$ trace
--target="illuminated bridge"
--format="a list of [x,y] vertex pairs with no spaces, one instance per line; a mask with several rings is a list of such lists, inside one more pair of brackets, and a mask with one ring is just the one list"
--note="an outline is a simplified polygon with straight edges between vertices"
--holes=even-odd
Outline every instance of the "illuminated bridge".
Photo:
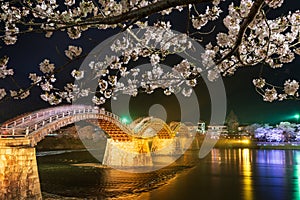
[[156,130],[157,134],[152,136],[157,136],[162,139],[169,139],[174,137],[174,131],[172,131],[166,123],[159,119],[153,118],[145,123],[143,125],[139,130],[132,128],[128,125],[123,123],[119,116],[104,110],[84,105],[70,105],[68,106],[60,106],[25,114],[4,122],[1,126],[0,138],[8,139],[17,138],[29,138],[31,146],[35,146],[39,142],[47,135],[67,125],[83,120],[97,120],[96,124],[101,127],[101,129],[105,131],[107,135],[115,141],[132,141],[133,138],[145,138],[150,126]]
[[[59,106],[24,114],[4,122],[0,127],[0,199],[42,199],[40,188],[35,150],[35,146],[46,136],[59,129],[70,124],[80,121],[85,120],[99,126],[107,134],[107,140],[104,154],[102,164],[111,166],[124,167],[152,167],[157,155],[181,155],[182,149],[186,146],[189,135],[184,124],[174,122],[168,125],[163,121],[157,118],[151,117],[140,118],[128,125],[124,123],[117,115],[104,110],[84,105],[70,105],[66,106]],[[178,140],[180,135],[185,138]]]

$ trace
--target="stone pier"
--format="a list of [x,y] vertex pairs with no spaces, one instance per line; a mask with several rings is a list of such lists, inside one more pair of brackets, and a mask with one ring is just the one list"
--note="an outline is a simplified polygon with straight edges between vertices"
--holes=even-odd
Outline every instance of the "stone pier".
[[155,137],[153,140],[151,150],[151,152],[155,154],[156,155],[167,155],[174,156],[172,155],[182,154],[183,150],[181,147],[181,146],[180,142],[178,138],[162,139]]
[[42,199],[39,179],[37,165],[36,157],[35,148],[29,146],[31,140],[25,139],[0,139],[0,200],[40,200]]
[[110,166],[127,167],[138,166],[136,167],[143,166],[153,166],[150,150],[148,143],[148,141],[143,139],[134,139],[131,141],[119,142],[112,139],[107,139],[106,149],[105,152],[103,160],[103,164],[106,165]]

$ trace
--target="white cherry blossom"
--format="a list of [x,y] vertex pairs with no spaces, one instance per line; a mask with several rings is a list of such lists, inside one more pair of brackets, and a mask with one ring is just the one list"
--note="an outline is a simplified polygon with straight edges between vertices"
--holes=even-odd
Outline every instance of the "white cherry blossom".
[[284,83],[284,90],[286,94],[294,96],[292,95],[295,95],[299,88],[299,83],[297,81],[293,80],[294,81],[288,80]]
[[43,59],[45,60],[39,64],[40,68],[40,72],[41,71],[46,74],[48,73],[52,73],[53,72],[55,68],[54,64],[50,63],[51,62],[47,59]]
[[[125,30],[127,35],[112,42],[110,48],[111,52],[102,59],[96,59],[89,62],[90,72],[81,71],[74,67],[70,70],[73,77],[78,81],[84,81],[84,74],[92,74],[92,79],[98,81],[98,89],[92,101],[97,105],[105,103],[108,98],[116,98],[113,93],[120,93],[135,96],[141,91],[150,94],[159,88],[163,88],[165,96],[180,92],[185,96],[191,96],[191,89],[198,83],[198,79],[205,74],[211,82],[223,76],[233,75],[241,66],[255,66],[259,64],[274,68],[280,68],[294,61],[296,57],[300,55],[300,10],[292,11],[271,17],[267,11],[271,8],[270,13],[282,6],[285,0],[267,0],[263,1],[245,0],[224,3],[220,0],[216,0],[203,4],[188,4],[162,8],[155,11],[157,15],[162,16],[153,22],[148,17],[154,13],[143,14],[141,18],[138,13],[132,18],[126,18],[130,14],[146,7],[151,10],[151,6],[160,5],[166,1],[132,0],[101,0],[97,1],[85,0],[66,0],[62,1],[50,0],[40,1],[23,1],[24,6],[17,5],[16,1],[0,1],[0,16],[3,31],[0,35],[3,41],[3,45],[15,45],[20,35],[37,31],[42,31],[47,38],[57,31],[64,31],[73,40],[80,39],[86,30],[93,29],[104,31],[108,29]],[[38,86],[43,90],[42,99],[53,105],[60,103],[64,100],[71,102],[78,98],[88,96],[91,92],[90,88],[85,88],[84,84],[75,84],[67,83],[62,90],[54,87],[57,76],[53,75],[60,71],[49,59],[44,59],[38,66],[43,75],[33,72],[28,75],[32,83],[28,87]],[[256,90],[263,96],[264,100],[270,102],[292,98],[298,98],[299,80],[288,80],[281,86],[276,87],[263,78],[252,80]],[[188,15],[187,32],[182,34],[174,33],[171,28],[176,21],[168,21],[166,15],[170,15],[174,12],[181,12],[186,9]],[[18,99],[26,98],[31,92],[22,85],[23,89],[0,89],[0,100],[6,95],[6,91],[10,91],[11,97]],[[168,56],[182,54],[190,55],[190,59],[182,59],[173,64],[170,71],[165,71],[161,66]],[[83,57],[81,47],[69,45],[64,53],[70,60],[74,59],[78,60]],[[4,57],[0,62],[0,78],[14,75],[14,70],[7,66],[9,57]],[[189,37],[205,45],[204,52],[197,52],[199,59],[188,54],[195,49]],[[153,68],[142,72],[137,68],[131,67],[141,59],[148,60]],[[221,23],[224,29],[213,29],[209,32],[211,41],[202,41],[206,31],[212,27],[212,22]],[[137,33],[133,31],[136,26],[142,31]],[[123,19],[114,23],[114,19]],[[201,5],[203,9],[199,9]]]
[[72,60],[74,58],[79,57],[77,56],[81,55],[82,51],[82,48],[81,47],[77,47],[75,46],[69,45],[68,50],[65,50],[65,54],[68,58]]

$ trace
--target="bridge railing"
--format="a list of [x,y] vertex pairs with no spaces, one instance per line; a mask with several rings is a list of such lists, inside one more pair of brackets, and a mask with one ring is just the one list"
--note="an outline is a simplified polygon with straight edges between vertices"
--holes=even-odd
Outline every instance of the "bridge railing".
[[120,117],[110,112],[101,109],[95,108],[88,106],[77,105],[75,106],[63,106],[52,110],[48,109],[25,116],[19,118],[8,123],[2,124],[0,132],[0,138],[7,137],[25,137],[32,133],[49,124],[60,119],[77,115],[92,114],[98,114],[106,116],[108,120],[120,126],[120,128],[125,129],[124,131],[130,132],[128,125],[122,123]]
[[80,108],[69,110],[67,110],[63,112],[59,112],[51,113],[53,115],[49,115],[49,117],[45,118],[34,125],[28,126],[28,130],[25,130],[30,133],[39,129],[40,128],[44,127],[44,126],[60,119],[64,118],[81,114],[97,114],[98,112],[98,110],[93,108],[89,108],[83,107],[85,108]]
[[29,115],[18,118],[15,120],[3,124],[2,127],[9,128],[15,127],[20,125],[24,125],[26,123],[32,123],[32,120],[37,119],[46,118],[49,116],[55,115],[62,112],[67,111],[68,111],[72,112],[73,110],[85,108],[86,109],[87,107],[81,105],[78,105],[74,106],[62,106],[58,108],[60,109],[48,109],[41,111],[35,112]]
[[31,132],[38,129],[55,120],[62,118],[66,116],[72,116],[81,113],[98,113],[98,110],[91,107],[81,106],[71,106],[66,107],[59,107],[59,109],[51,110],[50,109],[39,112],[33,113],[29,115],[21,117],[15,120],[8,123],[4,123],[0,128],[1,129],[0,133],[0,137],[7,137],[11,135],[14,136],[22,136],[27,135]]
[[123,131],[127,132],[128,134],[132,134],[131,131],[132,133],[130,126],[124,123],[123,124],[121,118],[119,116],[107,111],[103,110],[100,109],[99,112],[100,115],[103,115],[109,117],[108,119],[109,120],[110,120],[109,118],[113,119],[115,119],[110,121],[117,124],[115,125],[118,125],[121,129],[125,129]]
[[1,126],[0,137],[1,138],[11,138],[11,137],[15,138],[20,137],[24,137],[24,134],[23,134],[25,130],[24,128],[2,128]]

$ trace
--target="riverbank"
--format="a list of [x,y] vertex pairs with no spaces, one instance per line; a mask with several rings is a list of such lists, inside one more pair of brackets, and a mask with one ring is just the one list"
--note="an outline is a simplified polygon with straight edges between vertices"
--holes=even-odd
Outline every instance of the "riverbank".
[[[236,139],[220,138],[215,145],[214,148],[238,148],[261,149],[281,149],[286,150],[284,149],[296,150],[300,149],[300,143],[296,142],[261,142],[253,141],[249,139]],[[83,142],[79,139],[63,137],[61,138],[53,137],[47,137],[39,143],[36,147],[37,151],[41,151],[64,150],[75,150],[86,149],[86,146],[82,143],[89,143],[86,141]],[[199,145],[192,145],[192,149],[199,149],[204,139],[204,135],[195,139]],[[98,143],[102,146],[105,145],[105,141],[103,140]]]
[[273,149],[292,150],[299,150],[300,148],[300,143],[286,142],[259,142],[253,141],[249,139],[225,139],[221,138],[223,139],[219,139],[214,148],[240,148],[259,149]]

